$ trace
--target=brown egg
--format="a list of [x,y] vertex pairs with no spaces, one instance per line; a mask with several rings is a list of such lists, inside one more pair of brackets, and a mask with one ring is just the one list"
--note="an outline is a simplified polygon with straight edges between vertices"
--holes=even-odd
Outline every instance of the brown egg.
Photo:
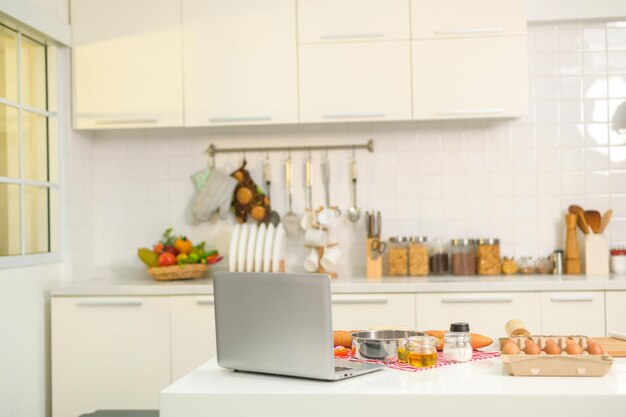
[[549,339],[546,343],[544,350],[547,354],[552,355],[557,355],[561,353],[561,349],[554,341],[550,340]]
[[512,339],[508,338],[502,341],[500,345],[502,349],[505,345],[506,345],[510,343],[514,343],[514,341]]
[[524,351],[527,354],[532,355],[536,355],[540,353],[541,351],[540,347],[534,342],[532,340],[528,339],[527,341],[526,339]]
[[598,344],[594,342],[588,342],[587,352],[592,355],[600,355],[604,354],[603,348]]
[[502,354],[507,355],[515,355],[519,353],[520,352],[520,348],[514,343],[506,343],[502,349]]
[[568,340],[567,343],[565,351],[569,354],[571,355],[575,355],[582,354],[583,350],[581,346],[579,344],[572,340]]

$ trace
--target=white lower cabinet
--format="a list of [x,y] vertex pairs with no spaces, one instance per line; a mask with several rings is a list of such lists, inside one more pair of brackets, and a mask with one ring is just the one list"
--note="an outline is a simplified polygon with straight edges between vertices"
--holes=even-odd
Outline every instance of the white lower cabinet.
[[213,296],[172,296],[171,301],[172,363],[172,380],[175,381],[216,355],[215,330]]
[[333,328],[339,330],[362,330],[388,328],[401,329],[414,329],[415,325],[414,315],[415,307],[415,299],[413,294],[334,294],[332,300]]
[[100,409],[159,409],[159,391],[171,384],[170,355],[170,297],[53,297],[51,302],[52,400],[53,417],[74,417]]
[[609,292],[606,292],[606,331],[615,331],[623,333],[626,333],[626,291],[613,291]]
[[416,320],[417,328],[421,330],[428,330],[432,329],[443,330],[449,328],[450,323],[457,322],[469,322],[471,331],[495,338],[505,336],[504,325],[509,319],[516,318],[522,320],[531,330],[541,330],[541,297],[540,293],[524,292],[514,293],[442,293],[416,294]]
[[597,337],[605,335],[605,316],[604,291],[596,291],[594,292],[545,292],[541,294],[542,302],[541,310],[542,312],[542,333],[547,335],[551,334],[558,335],[578,334]]

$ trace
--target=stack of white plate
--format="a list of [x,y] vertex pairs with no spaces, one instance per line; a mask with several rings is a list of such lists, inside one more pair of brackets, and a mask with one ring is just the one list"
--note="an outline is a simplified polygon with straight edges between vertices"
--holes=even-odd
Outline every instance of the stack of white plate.
[[267,226],[263,223],[259,225],[246,223],[235,225],[231,234],[230,249],[228,254],[229,260],[229,271],[234,272],[280,272],[281,266],[284,262],[285,246],[285,231],[282,223],[275,227],[271,223]]

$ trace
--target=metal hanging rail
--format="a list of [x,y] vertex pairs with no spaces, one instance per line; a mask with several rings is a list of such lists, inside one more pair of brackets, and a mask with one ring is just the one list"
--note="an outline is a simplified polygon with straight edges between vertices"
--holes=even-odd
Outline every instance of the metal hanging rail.
[[374,143],[371,139],[365,144],[343,145],[313,146],[292,146],[270,147],[229,148],[217,148],[213,143],[208,147],[207,152],[211,157],[215,157],[216,154],[221,153],[252,153],[277,152],[281,151],[285,152],[296,151],[321,151],[344,150],[355,150],[364,149],[370,152],[374,152]]

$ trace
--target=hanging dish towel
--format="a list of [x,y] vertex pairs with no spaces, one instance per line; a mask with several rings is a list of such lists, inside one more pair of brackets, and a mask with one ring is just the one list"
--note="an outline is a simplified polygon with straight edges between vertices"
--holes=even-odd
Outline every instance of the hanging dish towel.
[[222,219],[226,219],[229,212],[233,191],[238,182],[234,178],[221,172],[214,168],[208,168],[193,175],[192,179],[198,191],[192,210],[195,217],[200,221],[208,221],[215,211],[219,210],[219,214]]

